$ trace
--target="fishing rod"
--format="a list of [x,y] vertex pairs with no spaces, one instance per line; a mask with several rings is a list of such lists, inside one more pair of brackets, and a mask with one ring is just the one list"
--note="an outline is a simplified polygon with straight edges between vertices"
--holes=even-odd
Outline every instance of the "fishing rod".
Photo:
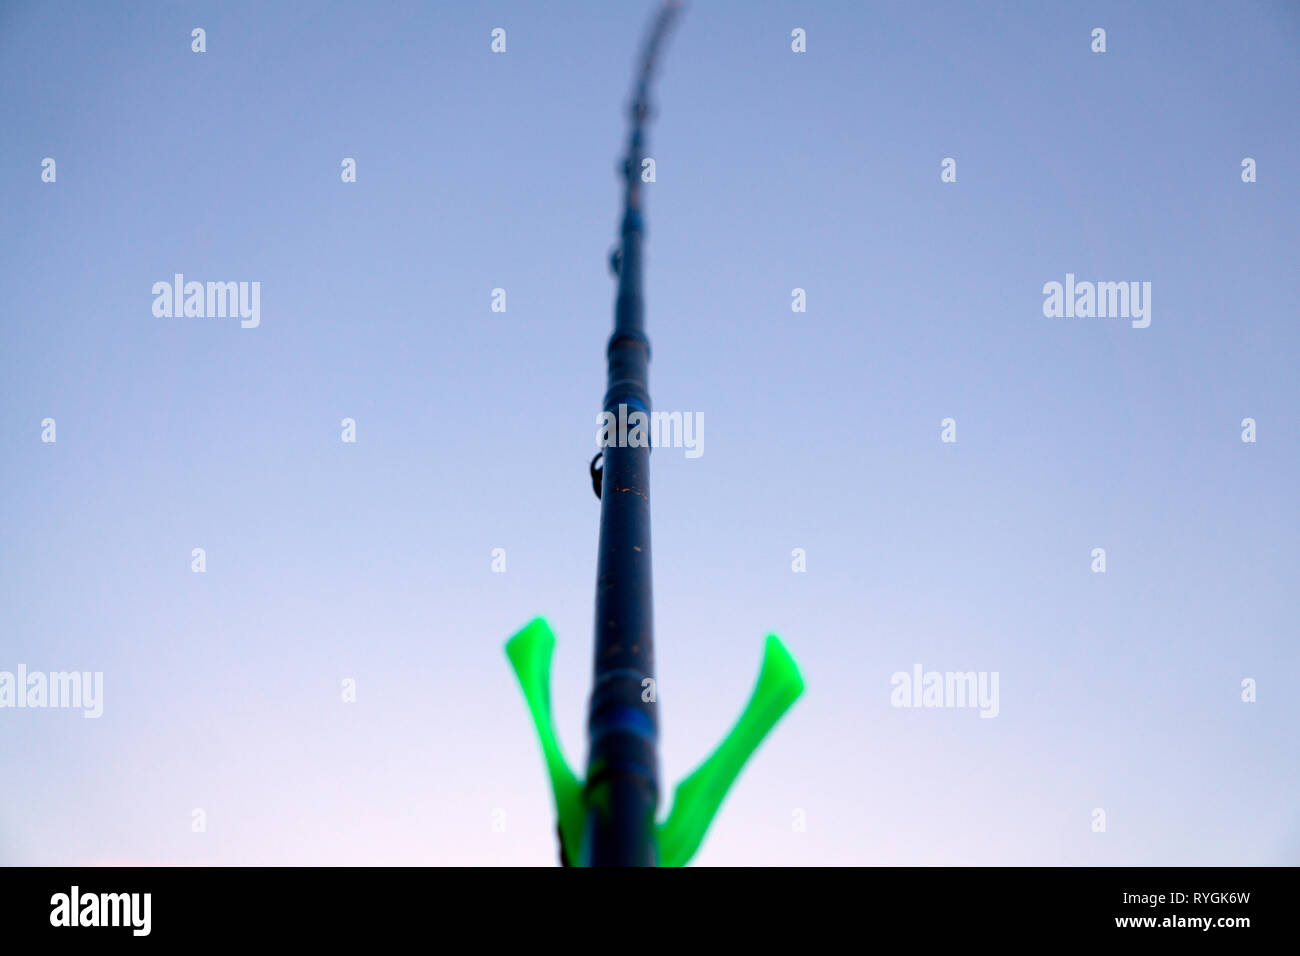
[[670,1],[660,7],[643,48],[630,109],[630,133],[621,172],[624,183],[624,205],[618,245],[610,261],[618,281],[613,332],[607,344],[607,376],[603,420],[619,422],[618,439],[605,441],[589,468],[593,487],[601,505],[596,587],[594,673],[588,713],[588,761],[585,782],[580,781],[563,756],[551,713],[549,678],[555,638],[545,618],[534,619],[506,643],[506,650],[522,689],[539,738],[555,801],[561,861],[564,865],[683,865],[693,856],[730,787],[759,743],[803,691],[803,680],[794,661],[776,635],[768,635],[758,681],[740,718],[714,752],[676,787],[671,810],[662,822],[656,822],[660,793],[658,775],[658,709],[654,664],[649,478],[650,449],[644,426],[651,413],[647,371],[651,346],[645,333],[642,285],[642,167],[646,157],[646,127],[651,113],[649,90],[660,51],[681,7]]

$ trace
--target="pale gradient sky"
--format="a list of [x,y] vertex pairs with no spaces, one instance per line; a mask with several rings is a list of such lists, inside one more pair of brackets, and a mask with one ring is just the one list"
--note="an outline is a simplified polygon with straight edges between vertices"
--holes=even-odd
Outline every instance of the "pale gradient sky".
[[[656,451],[651,476],[664,795],[722,736],[750,691],[766,631],[780,632],[804,669],[809,689],[737,783],[697,864],[1300,864],[1296,611],[1299,553],[1296,279],[1300,14],[1294,4],[694,3],[664,59],[652,145],[659,180],[648,188],[647,312],[656,407],[704,413],[704,456]],[[651,4],[0,3],[0,669],[104,671],[105,714],[0,709],[0,862],[553,864],[553,815],[541,760],[501,644],[537,613],[558,633],[553,698],[569,758],[584,762],[598,509],[588,482],[614,289],[605,264],[618,218],[617,161],[635,49]],[[1000,716],[891,708],[889,675],[914,666],[1000,673]],[[173,275],[262,282],[262,323],[153,317],[150,286]],[[1153,282],[1153,323],[1043,317],[1041,286],[1065,276]],[[341,158],[357,158],[358,183],[339,182]],[[495,26],[509,31],[506,55],[488,52]],[[1108,53],[1089,52],[1094,26],[1108,29]],[[190,573],[191,548],[207,549],[207,574]],[[507,548],[508,573],[490,573],[492,548]],[[1107,548],[1107,574],[1090,573],[1092,548]],[[192,27],[206,28],[208,53],[190,53]],[[1240,182],[1242,157],[1257,159],[1259,182]],[[957,419],[958,443],[941,444],[939,422]],[[1244,677],[1258,679],[1258,703],[1239,701]],[[792,28],[807,29],[808,53],[790,52]],[[496,286],[508,289],[508,313],[488,310]],[[344,416],[358,421],[356,445],[339,441]],[[1258,420],[1258,443],[1239,441],[1245,416]],[[945,156],[957,159],[958,183],[939,182]],[[808,312],[790,312],[793,287],[807,288]],[[358,703],[340,703],[342,679],[358,681]],[[807,574],[790,572],[793,547],[807,549]],[[39,181],[43,157],[57,159],[57,183]],[[39,441],[44,417],[57,419],[57,444]],[[1090,832],[1092,808],[1106,809],[1108,832]],[[194,807],[207,811],[207,833],[190,832]]]

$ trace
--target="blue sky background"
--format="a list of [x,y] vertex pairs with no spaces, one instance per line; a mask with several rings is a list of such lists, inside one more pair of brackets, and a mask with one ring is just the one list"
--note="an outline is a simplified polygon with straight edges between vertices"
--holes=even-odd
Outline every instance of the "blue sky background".
[[[652,485],[663,782],[668,791],[722,736],[750,691],[766,631],[780,632],[804,668],[809,690],[741,777],[697,864],[1270,864],[1300,862],[1297,670],[1297,184],[1300,17],[1295,4],[696,3],[688,10],[664,60],[652,146],[659,181],[648,187],[647,303],[656,407],[704,413],[704,456],[655,452]],[[0,862],[551,864],[556,850],[543,766],[501,644],[533,615],[547,614],[559,635],[552,695],[570,759],[584,762],[598,509],[588,482],[614,289],[608,271],[633,56],[651,4],[40,4],[6,1],[0,17],[0,669],[104,671],[105,714],[0,709]],[[891,708],[889,675],[919,663],[928,669],[999,671],[1001,714]],[[151,286],[178,271],[192,279],[261,281],[262,323],[153,317]],[[1152,323],[1043,317],[1043,283],[1078,278],[1152,282]],[[340,183],[341,158],[357,158],[358,183]],[[207,549],[207,574],[190,573],[191,548]],[[1107,548],[1107,574],[1090,572],[1092,548]],[[808,312],[791,313],[791,288],[807,289]],[[940,183],[942,158],[956,158],[958,182]],[[507,289],[508,312],[489,311],[492,288]],[[508,30],[505,56],[488,50],[496,26]],[[1258,183],[1240,181],[1244,156],[1258,160]],[[1258,443],[1239,440],[1243,417],[1258,421]],[[189,51],[194,26],[207,29],[207,53]],[[357,420],[357,444],[340,442],[342,418]],[[792,28],[807,29],[807,53],[790,52]],[[342,679],[357,680],[357,704],[340,703]],[[57,444],[39,440],[44,417],[57,419]],[[1089,51],[1095,26],[1107,29],[1108,52]],[[957,443],[939,441],[944,417],[957,419]],[[1258,703],[1240,702],[1245,677],[1258,680]],[[494,547],[507,549],[508,572],[490,572]],[[791,573],[794,547],[807,549],[807,574]],[[57,183],[40,182],[45,156],[57,159]]]

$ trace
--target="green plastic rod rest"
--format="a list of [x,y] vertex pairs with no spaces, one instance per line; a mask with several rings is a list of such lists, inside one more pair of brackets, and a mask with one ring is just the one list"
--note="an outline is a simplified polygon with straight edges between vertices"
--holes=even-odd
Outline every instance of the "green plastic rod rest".
[[581,859],[579,851],[586,812],[581,783],[566,761],[559,743],[552,716],[549,685],[551,664],[555,640],[553,632],[544,618],[536,617],[507,642],[505,649],[518,679],[537,732],[551,784],[561,838],[568,859],[575,862]]
[[[749,701],[733,728],[708,758],[676,787],[672,807],[667,819],[655,827],[659,866],[682,866],[690,860],[699,847],[726,794],[757,747],[804,690],[804,681],[791,655],[775,634],[767,635],[760,674]],[[564,758],[554,726],[550,703],[549,680],[555,637],[546,620],[538,616],[509,640],[506,648],[537,730],[552,788],[564,851],[569,861],[582,861],[581,841],[586,812],[582,785]]]
[[657,827],[659,866],[683,866],[697,850],[727,793],[748,760],[768,733],[803,692],[805,685],[795,662],[777,635],[769,634],[766,639],[763,661],[757,682],[746,707],[729,733],[709,757],[676,787],[671,810],[666,820]]

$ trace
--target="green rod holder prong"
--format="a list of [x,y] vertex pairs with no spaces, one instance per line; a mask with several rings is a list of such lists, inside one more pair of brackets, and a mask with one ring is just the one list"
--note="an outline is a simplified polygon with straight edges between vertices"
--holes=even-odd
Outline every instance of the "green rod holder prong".
[[708,758],[676,787],[672,807],[665,821],[657,826],[659,866],[683,866],[695,854],[727,793],[746,763],[765,737],[804,690],[804,681],[794,660],[776,635],[768,634],[760,674],[748,703],[732,729]]
[[[804,690],[804,681],[793,658],[777,636],[770,633],[766,639],[763,659],[758,679],[747,704],[734,726],[709,757],[677,785],[668,817],[655,827],[658,858],[660,866],[684,866],[698,849],[729,790],[758,746]],[[550,696],[550,676],[555,637],[545,618],[537,617],[506,642],[505,650],[517,676],[536,729],[552,790],[564,853],[571,863],[582,865],[581,843],[587,808],[582,784],[565,759],[554,724]]]
[[559,742],[552,714],[550,694],[550,676],[555,637],[545,618],[536,617],[506,643],[505,649],[519,682],[538,735],[553,793],[560,836],[567,859],[576,864],[580,859],[581,836],[586,812],[582,785],[565,758]]

